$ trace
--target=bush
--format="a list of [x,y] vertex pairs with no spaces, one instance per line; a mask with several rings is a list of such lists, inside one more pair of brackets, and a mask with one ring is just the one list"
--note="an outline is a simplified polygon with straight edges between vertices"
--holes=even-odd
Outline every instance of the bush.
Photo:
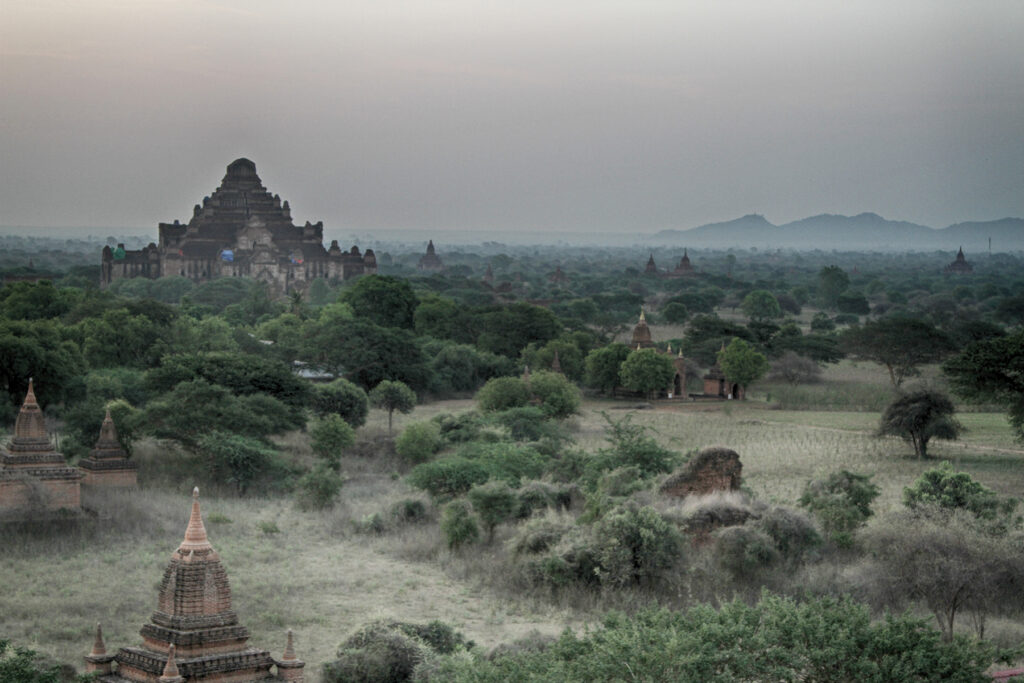
[[324,417],[331,414],[337,414],[355,429],[365,424],[369,406],[366,391],[342,377],[329,383],[314,386],[312,393],[312,407],[315,414],[319,417]]
[[855,530],[864,524],[872,514],[870,507],[871,503],[879,494],[879,488],[870,481],[870,475],[859,475],[844,470],[832,474],[824,479],[812,480],[807,483],[798,505],[807,509],[815,516],[830,539],[840,547],[851,547]]
[[802,562],[810,552],[821,544],[821,538],[810,519],[802,512],[783,506],[772,506],[756,521],[755,526],[766,533],[783,559],[794,564]]
[[457,500],[446,505],[443,511],[440,526],[450,550],[456,550],[467,544],[477,541],[480,534],[478,524],[468,503],[462,500]]
[[327,683],[401,683],[412,680],[414,669],[425,659],[427,647],[417,638],[382,623],[375,623],[361,629],[342,644],[337,654],[338,659],[323,666],[323,680]]
[[719,528],[713,534],[715,540],[713,550],[714,559],[721,569],[730,573],[734,579],[749,578],[758,571],[770,567],[778,561],[779,555],[772,538],[762,530],[750,525]]
[[542,409],[535,406],[523,406],[499,412],[494,415],[494,421],[506,429],[513,440],[520,441],[537,441],[550,432],[546,414]]
[[773,362],[768,377],[773,380],[784,381],[794,386],[804,383],[815,383],[820,381],[821,369],[817,362],[809,358],[802,356],[788,349],[781,357]]
[[340,468],[340,461],[341,451],[352,446],[355,442],[355,433],[352,427],[337,414],[330,414],[325,417],[316,421],[310,428],[311,448],[316,455],[323,460],[326,465],[336,471]]
[[197,450],[212,477],[216,480],[234,485],[239,494],[244,494],[255,481],[271,467],[277,451],[256,439],[226,432],[215,431],[199,438]]
[[492,478],[503,480],[513,487],[518,487],[522,479],[534,479],[542,475],[548,460],[534,448],[507,442],[467,444],[460,449],[458,454],[483,466]]
[[472,488],[468,493],[468,497],[473,506],[487,530],[489,543],[493,541],[494,533],[496,526],[512,518],[517,510],[519,502],[514,492],[503,482],[490,482]]
[[409,474],[407,481],[411,486],[425,491],[437,500],[444,500],[461,495],[477,484],[487,481],[490,477],[490,472],[483,463],[462,457],[452,456],[416,466]]
[[595,524],[594,533],[595,548],[600,565],[600,579],[603,584],[617,586],[651,584],[660,579],[679,559],[682,549],[682,539],[675,527],[664,520],[653,508],[626,505],[607,514]]
[[484,423],[483,419],[476,411],[469,411],[454,415],[445,413],[436,416],[431,420],[438,424],[440,435],[444,442],[450,444],[459,443],[476,440],[479,436]]
[[439,426],[433,422],[420,422],[408,425],[399,436],[395,444],[396,452],[408,462],[414,464],[426,462],[439,450],[442,444]]
[[321,510],[332,507],[344,483],[344,478],[329,466],[321,464],[300,478],[298,482],[298,504],[301,509],[308,510]]
[[509,545],[513,552],[518,555],[542,553],[549,550],[555,546],[575,525],[571,519],[559,515],[549,514],[530,519],[518,528]]
[[537,371],[531,377],[528,388],[532,395],[541,402],[541,408],[547,416],[556,419],[563,419],[577,413],[581,402],[581,393],[577,386],[560,373],[548,371]]
[[903,490],[903,504],[910,508],[926,505],[934,505],[949,510],[964,509],[983,519],[994,519],[1001,508],[1012,510],[1015,500],[1001,505],[996,493],[973,479],[967,473],[954,471],[951,464],[945,461],[940,467],[925,471],[912,486]]
[[662,447],[649,435],[644,427],[632,424],[632,416],[628,415],[617,421],[611,419],[607,414],[602,414],[607,424],[606,436],[610,447],[600,450],[590,466],[598,471],[611,469],[624,466],[636,466],[645,477],[669,472],[681,459],[679,454]]
[[391,508],[390,513],[392,518],[397,522],[406,524],[423,522],[428,518],[428,510],[427,505],[424,501],[417,499],[403,499],[394,504]]
[[530,392],[526,384],[522,379],[515,377],[500,377],[491,379],[475,394],[475,399],[480,409],[485,412],[498,412],[527,405],[530,400]]

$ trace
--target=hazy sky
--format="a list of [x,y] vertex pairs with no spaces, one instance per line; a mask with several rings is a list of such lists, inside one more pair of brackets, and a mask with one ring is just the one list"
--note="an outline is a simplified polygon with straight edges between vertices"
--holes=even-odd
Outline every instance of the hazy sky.
[[144,227],[191,216],[191,208],[219,184],[227,164],[241,155],[253,160],[267,188],[290,201],[296,221],[323,220],[329,230],[391,228],[509,230],[654,231],[761,213],[776,224],[823,212],[851,214],[867,211],[939,227],[955,222],[1024,215],[1024,1],[633,0],[584,2],[569,0],[337,1],[289,0],[0,0],[0,225]]

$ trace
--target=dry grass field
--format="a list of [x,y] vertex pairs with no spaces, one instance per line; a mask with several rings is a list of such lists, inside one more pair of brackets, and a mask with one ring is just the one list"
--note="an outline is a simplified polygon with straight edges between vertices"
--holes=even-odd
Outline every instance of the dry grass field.
[[[412,527],[380,537],[355,531],[357,521],[415,493],[401,480],[404,469],[394,456],[375,458],[348,456],[342,466],[347,479],[339,505],[329,513],[300,512],[289,497],[239,498],[225,491],[207,490],[201,499],[209,535],[229,574],[240,619],[252,632],[252,644],[280,653],[286,628],[295,628],[298,653],[309,663],[309,680],[318,681],[319,667],[353,628],[378,617],[410,621],[445,620],[486,648],[511,640],[535,629],[550,634],[594,619],[596,605],[565,607],[535,599],[520,600],[473,571],[475,558],[454,558],[442,544],[435,524]],[[86,497],[86,504],[99,516],[61,529],[22,530],[4,527],[0,567],[0,636],[77,666],[91,644],[95,624],[102,621],[109,647],[140,643],[138,631],[155,606],[157,586],[170,553],[181,540],[188,518],[192,478],[179,475],[185,457],[147,442],[139,451],[143,490]],[[807,479],[840,469],[872,474],[883,492],[874,507],[881,512],[899,506],[902,490],[925,469],[946,458],[1001,494],[1018,495],[1024,490],[1024,446],[1016,442],[1003,413],[970,412],[959,416],[969,431],[956,443],[932,442],[932,461],[912,460],[910,447],[898,439],[874,437],[879,412],[860,410],[783,410],[770,398],[779,388],[765,384],[745,402],[655,402],[650,409],[634,410],[632,402],[591,400],[568,424],[579,448],[588,451],[604,446],[605,415],[617,420],[631,413],[635,423],[650,427],[660,442],[682,453],[717,444],[735,449],[741,456],[745,486],[764,501],[795,504]],[[887,394],[884,372],[875,366],[844,364],[829,370],[820,391],[844,385]],[[395,415],[395,434],[407,423],[472,408],[471,400],[425,404],[409,415]],[[290,456],[301,461],[311,458],[305,436],[293,433],[278,443]],[[362,435],[385,436],[387,416],[373,410]]]

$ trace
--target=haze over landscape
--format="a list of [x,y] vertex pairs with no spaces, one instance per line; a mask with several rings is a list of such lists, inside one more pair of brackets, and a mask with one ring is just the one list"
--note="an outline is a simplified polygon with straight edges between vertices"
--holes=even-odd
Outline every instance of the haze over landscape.
[[297,221],[324,220],[328,232],[385,230],[472,231],[483,239],[502,239],[512,232],[658,233],[759,214],[776,226],[824,213],[854,216],[866,212],[931,228],[1024,215],[1024,71],[1020,67],[1024,4],[1009,2],[805,2],[323,3],[109,1],[65,2],[6,0],[0,25],[0,226],[24,228],[76,227],[154,232],[157,221],[187,220],[191,206],[215,188],[227,163],[242,155],[255,161],[267,186],[291,201]]

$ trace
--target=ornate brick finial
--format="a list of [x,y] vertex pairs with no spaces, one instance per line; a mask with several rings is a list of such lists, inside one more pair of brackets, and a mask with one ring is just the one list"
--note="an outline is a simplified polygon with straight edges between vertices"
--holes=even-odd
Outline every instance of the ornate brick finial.
[[101,624],[97,622],[96,629],[96,633],[92,651],[90,652],[90,656],[102,656],[106,654],[106,650],[104,640],[103,640]]
[[38,406],[37,400],[34,391],[33,382],[33,378],[29,377],[29,383],[27,393],[23,405],[27,407],[30,406]]
[[294,649],[293,638],[293,633],[292,629],[288,629],[287,634],[287,640],[283,655],[281,660],[290,661],[297,659]]
[[169,648],[167,661],[162,674],[158,680],[161,683],[181,683],[185,680],[179,673],[175,660],[175,647],[172,643]]
[[208,549],[212,549],[208,539],[201,515],[199,501],[199,490],[196,486],[193,491],[193,500],[190,518],[183,542],[179,548],[179,552]]
[[667,352],[670,356],[672,354],[672,350],[671,343],[668,343],[667,348]]
[[645,314],[643,307],[641,307],[640,315],[639,320],[640,323],[646,323]]

